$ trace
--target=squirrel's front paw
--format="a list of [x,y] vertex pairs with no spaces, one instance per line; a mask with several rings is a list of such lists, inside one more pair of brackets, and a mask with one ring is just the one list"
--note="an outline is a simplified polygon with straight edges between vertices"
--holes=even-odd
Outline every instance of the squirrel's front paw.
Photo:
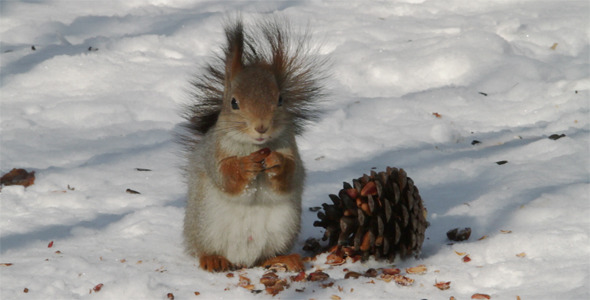
[[211,272],[222,272],[235,269],[235,266],[231,262],[224,257],[219,255],[202,255],[199,257],[200,263],[200,267],[205,270]]
[[263,164],[266,173],[273,175],[276,175],[282,173],[283,168],[285,160],[285,159],[284,155],[275,151],[273,151],[264,159]]
[[271,152],[269,148],[265,148],[254,152],[246,156],[239,158],[240,168],[245,174],[249,179],[255,178],[258,173],[264,171],[265,167],[264,162]]
[[293,188],[292,181],[292,177],[294,173],[295,169],[295,163],[292,157],[276,151],[270,153],[264,160],[263,164],[265,169],[263,170],[267,175],[274,190],[281,193],[291,191]]
[[241,193],[244,189],[259,173],[264,171],[264,160],[271,152],[269,148],[265,148],[254,152],[246,156],[240,157],[233,156],[225,158],[219,162],[219,170],[223,179],[222,186],[223,184],[223,190],[228,193],[233,195]]

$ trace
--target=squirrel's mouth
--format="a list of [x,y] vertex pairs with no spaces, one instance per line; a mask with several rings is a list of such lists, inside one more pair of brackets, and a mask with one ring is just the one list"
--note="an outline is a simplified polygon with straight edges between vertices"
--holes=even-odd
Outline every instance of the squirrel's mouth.
[[257,137],[259,138],[254,138],[255,143],[257,144],[261,144],[267,141],[269,139],[262,137]]

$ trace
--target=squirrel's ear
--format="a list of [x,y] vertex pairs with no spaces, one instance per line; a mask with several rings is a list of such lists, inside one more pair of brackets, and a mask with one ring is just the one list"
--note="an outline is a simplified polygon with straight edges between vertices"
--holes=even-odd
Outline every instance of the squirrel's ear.
[[230,80],[234,80],[233,79],[241,70],[243,66],[242,61],[242,49],[241,46],[238,50],[237,48],[232,55],[231,60],[230,73],[229,71],[230,76]]
[[241,22],[238,22],[234,27],[226,31],[228,42],[228,50],[226,53],[226,75],[230,81],[240,72],[243,67],[242,56],[243,56],[244,40],[243,26]]

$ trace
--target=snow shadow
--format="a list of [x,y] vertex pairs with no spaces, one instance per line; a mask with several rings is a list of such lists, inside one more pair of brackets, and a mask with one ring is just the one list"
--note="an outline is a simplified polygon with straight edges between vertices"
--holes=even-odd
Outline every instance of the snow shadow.
[[77,223],[68,225],[59,225],[47,226],[35,231],[19,234],[14,234],[3,237],[0,238],[0,253],[3,254],[10,250],[17,250],[28,246],[33,243],[41,241],[63,240],[72,237],[72,230],[76,228],[86,228],[94,230],[100,230],[105,228],[112,224],[117,222],[124,218],[128,213],[123,214],[98,214],[94,219],[87,221],[81,221]]
[[[132,15],[118,16],[82,16],[67,24],[56,21],[46,22],[38,27],[42,33],[31,39],[29,45],[1,43],[1,55],[6,55],[12,52],[29,52],[20,58],[6,64],[1,72],[0,87],[5,83],[4,77],[28,72],[40,64],[57,56],[73,56],[98,51],[111,41],[124,37],[128,38],[149,35],[162,35],[167,36],[172,35],[190,22],[209,17],[213,13],[204,13],[200,14],[183,12],[169,14],[163,14],[157,17],[149,17]],[[74,40],[78,42],[69,42]]]
[[[166,8],[167,12],[155,15],[151,14],[101,15],[90,15],[77,17],[70,24],[54,20],[35,25],[35,36],[31,36],[29,44],[12,44],[0,41],[0,55],[9,55],[13,52],[29,52],[16,60],[11,61],[4,65],[0,74],[0,88],[6,83],[5,77],[28,72],[40,64],[57,56],[75,56],[100,50],[111,42],[125,38],[129,38],[153,35],[162,36],[173,36],[185,28],[199,28],[193,24],[212,18],[220,19],[224,15],[228,15],[225,5],[207,1],[207,2],[191,4],[189,8]],[[300,5],[297,1],[283,1],[272,3],[266,1],[252,8],[252,3],[232,3],[232,11],[255,11],[259,13],[268,13],[285,10],[290,7]],[[2,3],[3,9],[8,11],[10,3]]]

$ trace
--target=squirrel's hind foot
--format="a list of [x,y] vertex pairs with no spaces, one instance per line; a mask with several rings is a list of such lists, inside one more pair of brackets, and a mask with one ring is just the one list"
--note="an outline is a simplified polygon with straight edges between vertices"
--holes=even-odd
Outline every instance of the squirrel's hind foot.
[[288,255],[277,256],[267,260],[261,264],[262,267],[267,268],[271,267],[275,264],[281,264],[286,267],[288,271],[295,272],[299,272],[304,271],[304,264],[302,259],[299,254],[292,254]]
[[224,257],[220,255],[200,255],[199,259],[200,263],[200,267],[205,270],[211,272],[221,272],[238,269],[239,268]]

